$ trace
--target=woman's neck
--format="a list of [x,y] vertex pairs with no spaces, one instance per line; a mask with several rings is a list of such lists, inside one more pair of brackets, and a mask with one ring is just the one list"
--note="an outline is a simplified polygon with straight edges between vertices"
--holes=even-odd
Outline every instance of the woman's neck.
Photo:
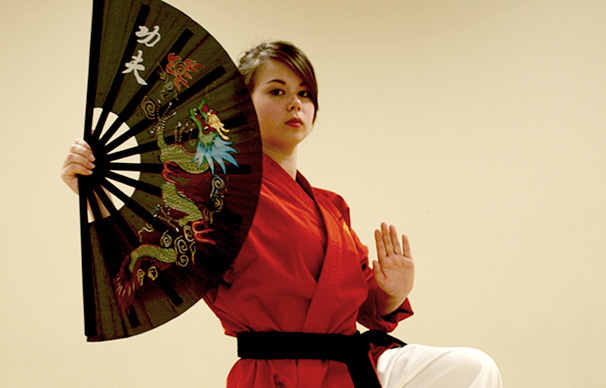
[[268,156],[278,164],[294,179],[296,179],[297,171],[297,152],[296,148],[290,153],[278,152],[268,147],[263,147],[263,153]]

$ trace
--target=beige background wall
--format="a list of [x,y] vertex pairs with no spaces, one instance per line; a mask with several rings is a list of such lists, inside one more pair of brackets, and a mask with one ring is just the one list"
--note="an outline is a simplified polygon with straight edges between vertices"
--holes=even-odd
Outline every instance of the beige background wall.
[[[352,207],[354,227],[364,241],[372,243],[372,230],[384,219],[410,234],[419,275],[411,298],[417,314],[398,328],[396,334],[408,342],[479,347],[493,356],[501,368],[506,387],[529,388],[599,387],[606,379],[605,299],[606,175],[606,2],[600,0],[506,1],[342,1],[320,0],[215,1],[171,0],[171,4],[193,17],[216,37],[234,58],[251,45],[274,37],[293,41],[307,52],[316,66],[320,84],[321,110],[314,132],[302,149],[302,170],[314,184],[340,192]],[[76,197],[60,182],[59,171],[68,146],[80,135],[84,116],[91,1],[4,0],[0,6],[0,102],[1,122],[0,283],[0,385],[10,387],[221,387],[235,357],[235,341],[223,336],[219,323],[202,303],[159,329],[131,339],[99,344],[86,344],[83,332]]]

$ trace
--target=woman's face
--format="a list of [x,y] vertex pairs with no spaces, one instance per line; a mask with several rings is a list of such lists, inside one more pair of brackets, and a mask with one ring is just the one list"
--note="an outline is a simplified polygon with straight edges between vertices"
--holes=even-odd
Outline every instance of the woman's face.
[[312,129],[315,108],[307,87],[299,76],[288,66],[280,61],[269,60],[256,71],[254,82],[254,89],[252,93],[252,98],[258,118],[264,150],[268,149],[272,151],[287,154],[292,152],[301,141],[305,139]]

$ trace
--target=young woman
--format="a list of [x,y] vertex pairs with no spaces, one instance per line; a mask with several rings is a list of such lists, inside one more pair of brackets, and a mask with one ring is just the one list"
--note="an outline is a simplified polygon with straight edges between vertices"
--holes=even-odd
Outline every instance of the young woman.
[[[351,229],[347,204],[338,194],[312,187],[297,170],[298,146],[311,132],[318,110],[318,91],[313,67],[306,56],[295,46],[282,41],[260,44],[241,56],[239,67],[249,88],[258,117],[263,145],[263,180],[255,219],[240,253],[224,279],[229,286],[222,285],[207,294],[205,301],[221,321],[227,334],[238,337],[239,360],[229,374],[227,386],[259,388],[332,387],[502,387],[499,372],[491,358],[477,350],[465,348],[440,348],[417,345],[406,345],[383,333],[392,331],[400,320],[413,314],[407,298],[413,286],[414,266],[407,236],[398,237],[395,227],[383,223],[375,233],[378,259],[369,267],[366,248]],[[90,148],[84,141],[78,141],[71,147],[61,174],[66,183],[77,193],[77,174],[90,175],[95,162]],[[356,321],[372,330],[362,335],[356,334]]]

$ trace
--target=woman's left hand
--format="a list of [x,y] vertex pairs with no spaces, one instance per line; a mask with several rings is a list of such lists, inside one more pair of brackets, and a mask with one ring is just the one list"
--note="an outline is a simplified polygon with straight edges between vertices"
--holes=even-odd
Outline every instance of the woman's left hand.
[[384,309],[384,316],[394,311],[405,301],[413,287],[414,279],[414,262],[411,255],[410,245],[406,235],[402,235],[402,244],[400,245],[399,239],[396,228],[392,225],[389,226],[385,223],[381,223],[381,229],[375,231],[375,237],[378,257],[378,261],[373,261],[373,269],[375,278],[380,289],[389,295],[387,303]]

